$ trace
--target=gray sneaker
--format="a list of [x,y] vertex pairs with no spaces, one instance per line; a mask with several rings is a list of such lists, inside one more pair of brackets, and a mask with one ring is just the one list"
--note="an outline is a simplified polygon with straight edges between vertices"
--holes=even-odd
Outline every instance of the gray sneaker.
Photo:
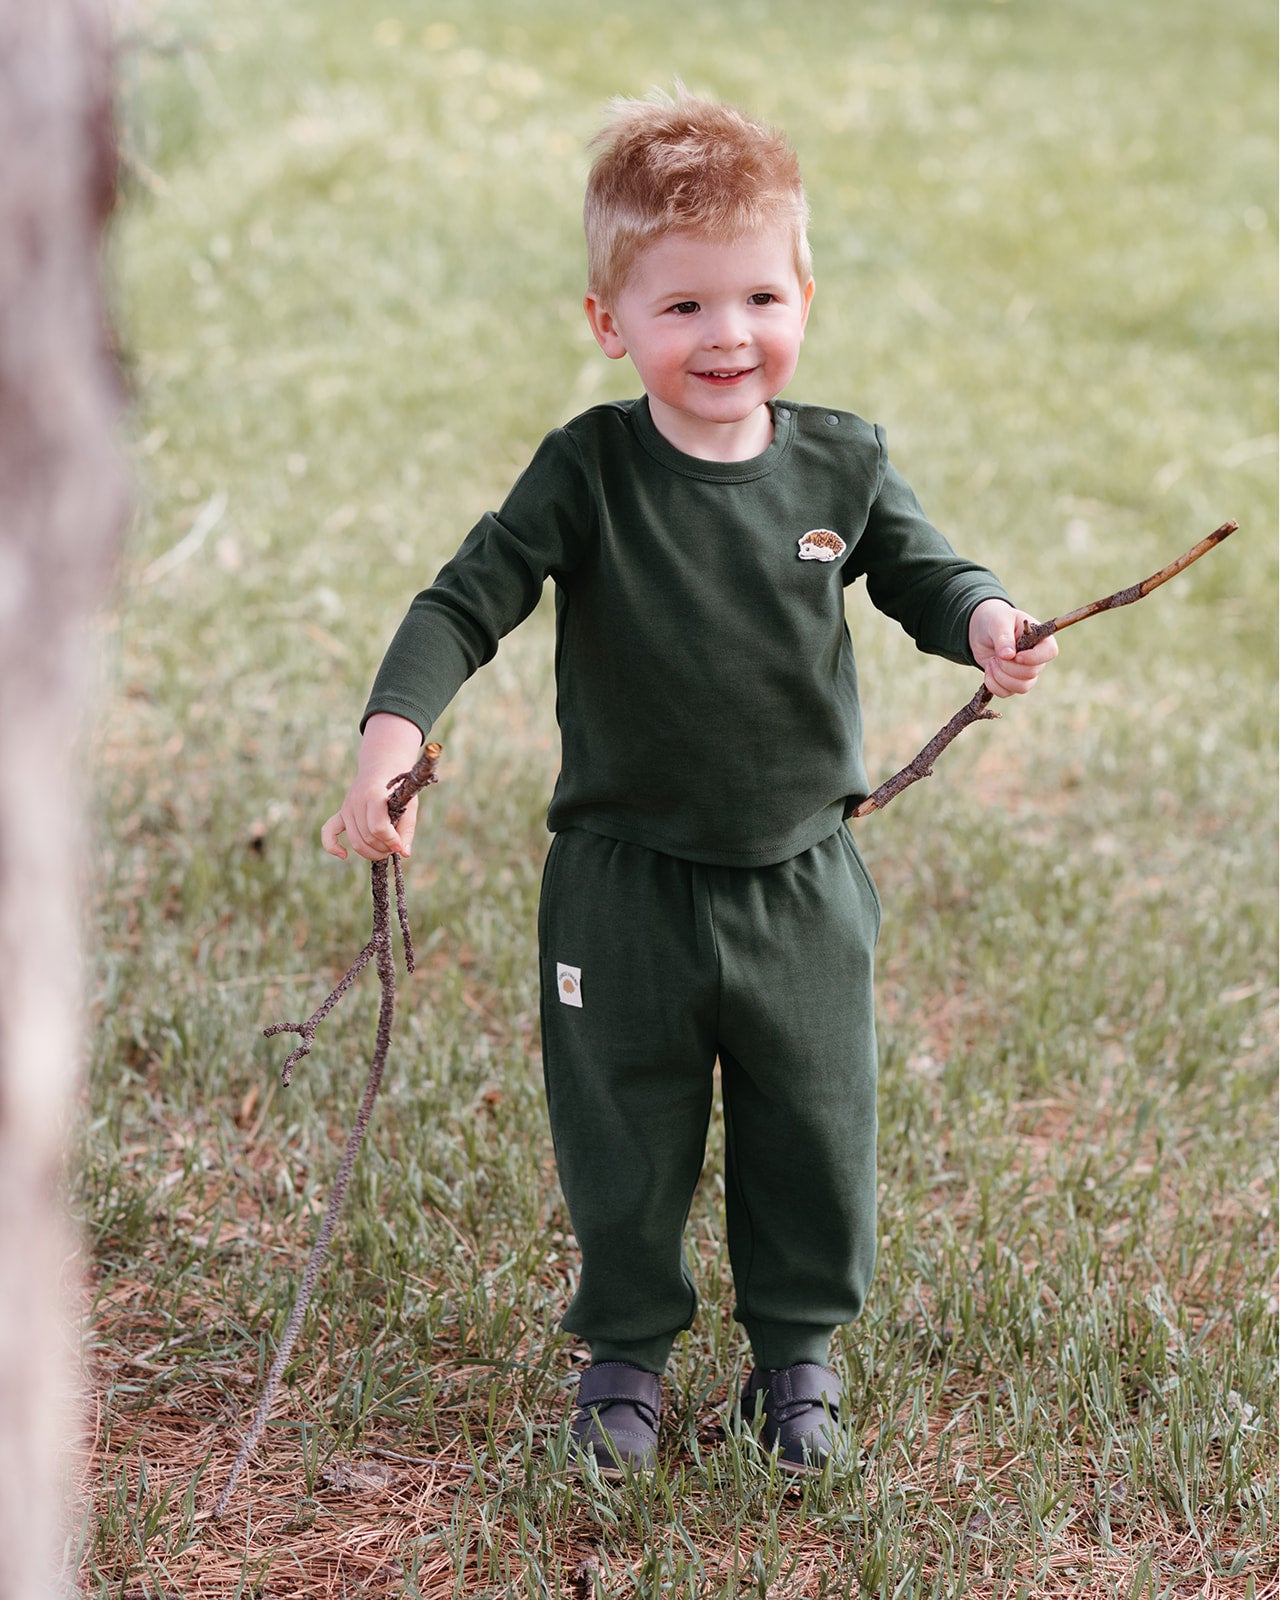
[[847,1435],[838,1422],[842,1386],[834,1370],[816,1363],[800,1363],[781,1369],[753,1368],[741,1393],[740,1412],[743,1423],[750,1428],[759,1423],[759,1440],[765,1451],[777,1451],[778,1465],[785,1471],[799,1473],[820,1471],[829,1461],[837,1465],[848,1460],[851,1454]]
[[577,1409],[570,1426],[573,1452],[581,1462],[591,1455],[602,1477],[620,1479],[628,1467],[633,1471],[650,1471],[656,1463],[661,1391],[660,1378],[652,1372],[622,1361],[606,1361],[593,1364],[582,1373],[577,1394]]

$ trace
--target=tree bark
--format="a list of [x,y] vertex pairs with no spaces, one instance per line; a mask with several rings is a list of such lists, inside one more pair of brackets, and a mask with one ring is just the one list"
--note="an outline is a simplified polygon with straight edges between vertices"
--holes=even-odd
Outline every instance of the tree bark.
[[76,891],[85,822],[84,715],[90,680],[92,618],[110,583],[127,513],[126,473],[113,436],[120,395],[108,349],[100,270],[101,237],[114,195],[115,170],[108,21],[98,0],[0,0],[0,1600],[28,1600],[62,1591],[58,1565],[69,1448],[77,1418],[77,1349],[69,1314],[75,1241],[60,1204],[64,1141],[78,1079],[81,1005]]

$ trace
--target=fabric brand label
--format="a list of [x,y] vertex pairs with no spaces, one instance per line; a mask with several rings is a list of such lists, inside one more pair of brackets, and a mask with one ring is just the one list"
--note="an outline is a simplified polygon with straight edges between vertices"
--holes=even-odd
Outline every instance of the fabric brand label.
[[557,991],[561,1003],[582,1009],[583,1004],[581,988],[581,972],[579,968],[561,963],[557,963]]

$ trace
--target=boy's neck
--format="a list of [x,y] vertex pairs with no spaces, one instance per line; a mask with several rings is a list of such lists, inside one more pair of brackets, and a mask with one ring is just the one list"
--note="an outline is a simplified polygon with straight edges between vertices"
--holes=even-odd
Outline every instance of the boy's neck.
[[773,440],[774,429],[772,410],[768,404],[760,405],[746,417],[729,422],[722,422],[693,418],[648,396],[649,412],[657,430],[674,448],[696,459],[727,463],[749,460],[762,454]]

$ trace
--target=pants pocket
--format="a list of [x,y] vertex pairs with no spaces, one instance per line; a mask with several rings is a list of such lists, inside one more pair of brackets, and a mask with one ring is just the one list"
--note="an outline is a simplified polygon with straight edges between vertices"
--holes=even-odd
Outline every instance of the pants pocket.
[[851,832],[847,825],[842,825],[840,832],[856,872],[865,886],[873,904],[875,917],[875,938],[878,942],[882,922],[883,910],[878,889],[870,872],[856,845]]

